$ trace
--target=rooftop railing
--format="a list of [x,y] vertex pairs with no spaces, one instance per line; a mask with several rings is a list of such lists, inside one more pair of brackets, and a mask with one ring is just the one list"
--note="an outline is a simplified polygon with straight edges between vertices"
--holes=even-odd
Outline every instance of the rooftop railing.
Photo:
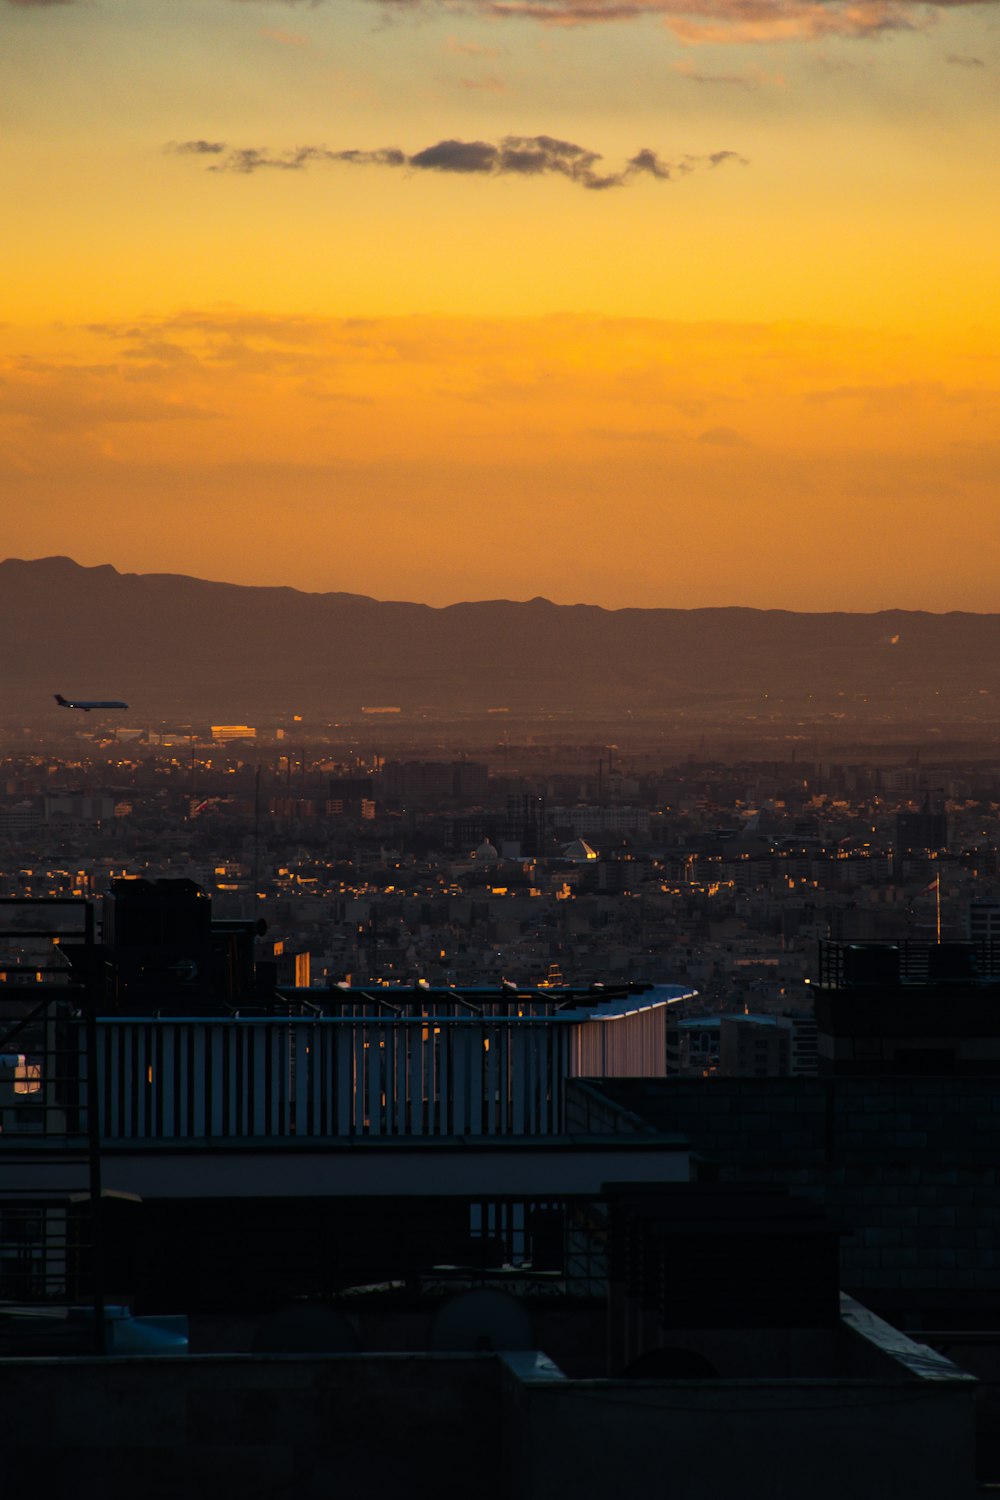
[[384,1136],[528,1135],[557,1133],[563,1126],[563,1084],[568,1072],[570,1032],[528,1018],[512,1021],[453,1016],[366,1018],[101,1019],[97,1024],[101,1135],[104,1140],[310,1140]]

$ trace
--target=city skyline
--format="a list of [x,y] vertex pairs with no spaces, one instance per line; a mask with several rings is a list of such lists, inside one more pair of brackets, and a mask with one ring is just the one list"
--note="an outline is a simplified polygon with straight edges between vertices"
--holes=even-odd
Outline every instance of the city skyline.
[[68,552],[84,564],[441,603],[504,596],[623,607],[740,605],[802,609],[995,610],[997,342],[996,35],[993,5],[708,0],[540,0],[535,4],[269,3],[265,0],[0,1],[6,110],[4,292],[0,296],[0,481],[8,498],[7,552],[26,557]]

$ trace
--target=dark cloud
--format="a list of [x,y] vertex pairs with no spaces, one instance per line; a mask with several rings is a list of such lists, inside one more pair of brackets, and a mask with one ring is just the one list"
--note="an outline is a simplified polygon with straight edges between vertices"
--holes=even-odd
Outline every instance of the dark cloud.
[[224,153],[226,149],[225,143],[208,141],[203,139],[196,139],[183,142],[169,144],[165,149],[177,154],[204,155],[218,155]]
[[383,148],[374,150],[361,150],[351,149],[333,152],[322,149],[316,153],[315,159],[321,159],[345,162],[358,165],[403,166],[407,164],[408,159],[402,151],[397,148]]
[[665,162],[652,151],[645,148],[629,161],[628,170],[632,173],[645,173],[662,180],[668,180],[688,174],[703,166],[714,168],[728,162],[745,166],[749,164],[748,159],[733,150],[722,150],[704,155],[686,155],[673,162]]
[[617,171],[604,170],[600,153],[571,142],[545,135],[531,137],[506,136],[499,143],[445,139],[410,155],[397,148],[333,150],[325,146],[301,146],[280,152],[258,147],[232,147],[220,142],[197,140],[170,143],[165,149],[175,154],[212,156],[218,158],[207,170],[248,175],[261,170],[299,171],[314,163],[341,163],[358,166],[378,166],[471,176],[561,176],[588,190],[597,191],[623,186],[642,174],[658,180],[671,180],[703,166],[715,167],[729,161],[746,165],[746,159],[729,149],[702,156],[685,156],[669,163],[649,148],[642,148]]
[[645,147],[637,153],[628,163],[629,168],[636,172],[644,172],[658,179],[669,179],[671,175],[671,168],[659,158],[656,153]]
[[495,146],[482,142],[465,142],[457,140],[444,140],[415,154],[410,160],[414,167],[431,170],[462,173],[488,173],[496,170],[498,151]]
[[601,189],[623,183],[629,169],[616,173],[599,171],[600,154],[573,143],[544,135],[533,137],[506,136],[499,144],[453,140],[442,141],[409,157],[408,164],[415,169],[490,175],[538,176],[548,174],[564,176],[589,189]]
[[948,63],[966,68],[981,69],[986,66],[985,62],[978,57],[949,54],[946,59]]
[[305,148],[282,157],[273,157],[257,148],[239,148],[230,152],[220,166],[209,169],[214,171],[227,170],[247,174],[262,169],[270,169],[286,171],[299,170],[312,158],[309,149]]

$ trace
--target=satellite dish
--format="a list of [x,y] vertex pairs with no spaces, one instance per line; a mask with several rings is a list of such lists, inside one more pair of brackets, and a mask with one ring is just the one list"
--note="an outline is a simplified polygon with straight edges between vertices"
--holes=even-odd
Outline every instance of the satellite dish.
[[523,1303],[505,1293],[491,1290],[476,1290],[462,1293],[451,1298],[439,1307],[432,1320],[429,1337],[429,1349],[434,1352],[458,1351],[475,1352],[502,1350],[532,1349],[536,1347],[532,1320]]
[[284,1307],[263,1320],[253,1340],[252,1353],[312,1354],[319,1353],[341,1354],[357,1352],[358,1340],[356,1332],[343,1313],[324,1304],[301,1302]]

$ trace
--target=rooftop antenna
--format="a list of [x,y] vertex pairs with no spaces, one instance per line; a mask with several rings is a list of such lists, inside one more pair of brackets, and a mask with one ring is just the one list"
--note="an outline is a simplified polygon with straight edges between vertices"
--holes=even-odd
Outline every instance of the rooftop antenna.
[[260,802],[261,768],[258,760],[255,770],[253,866],[253,884],[251,914],[256,912],[259,881],[259,860]]

